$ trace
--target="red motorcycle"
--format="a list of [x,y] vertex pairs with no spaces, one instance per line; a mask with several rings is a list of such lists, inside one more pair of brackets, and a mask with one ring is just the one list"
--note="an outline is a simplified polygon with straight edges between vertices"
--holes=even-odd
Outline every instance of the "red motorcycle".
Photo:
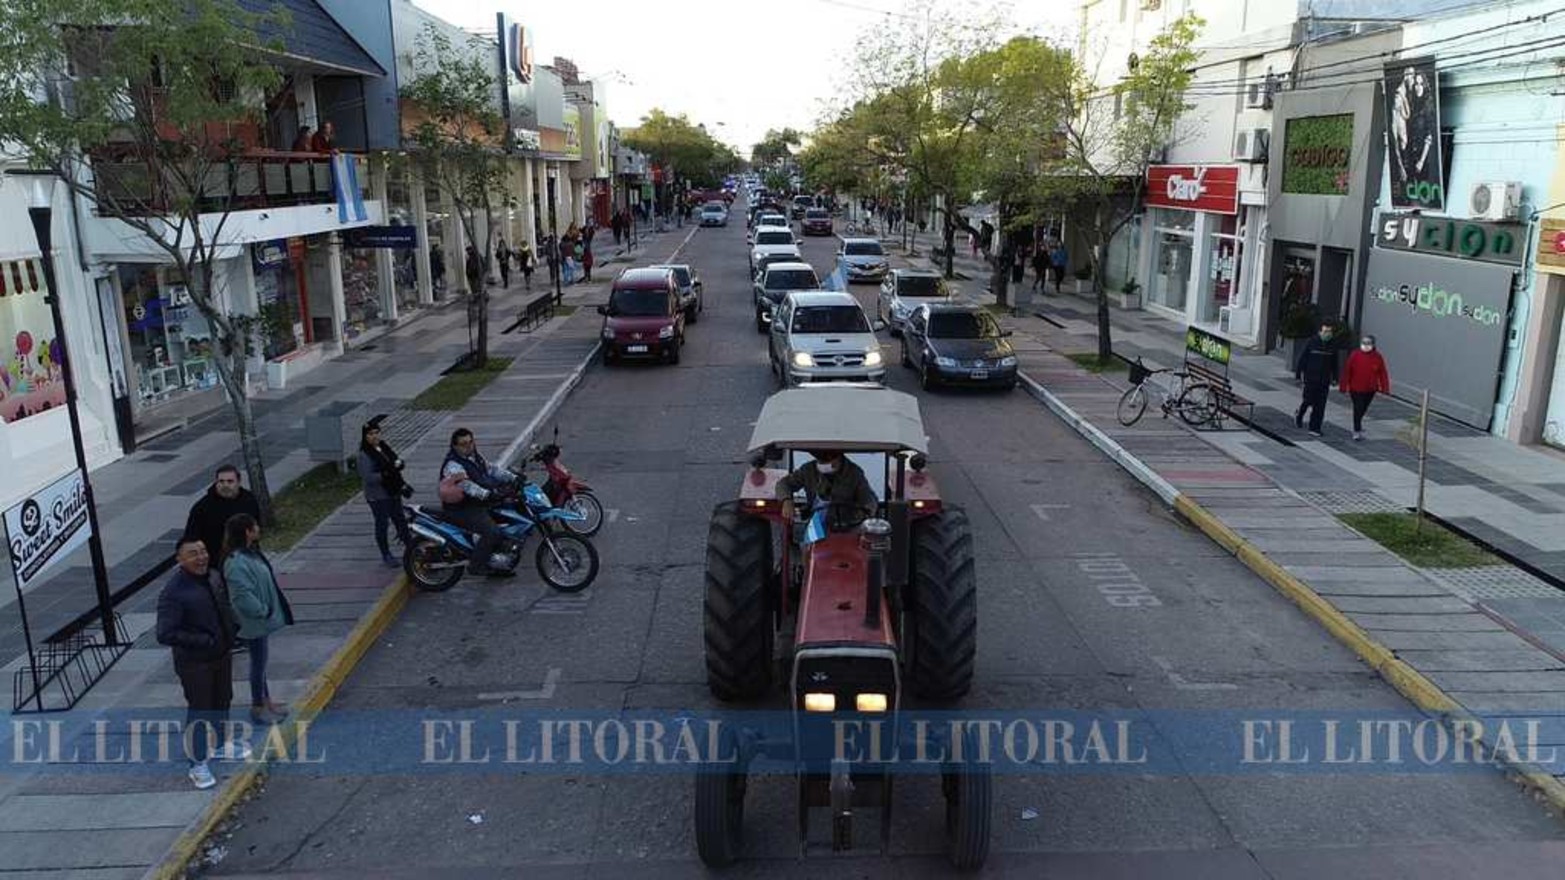
[[542,463],[549,477],[542,485],[542,489],[554,507],[580,514],[582,519],[564,520],[562,524],[570,531],[583,536],[595,535],[601,528],[604,521],[603,507],[588,484],[574,476],[559,460],[560,452],[556,431],[555,441],[541,447],[534,444],[534,451],[527,461]]

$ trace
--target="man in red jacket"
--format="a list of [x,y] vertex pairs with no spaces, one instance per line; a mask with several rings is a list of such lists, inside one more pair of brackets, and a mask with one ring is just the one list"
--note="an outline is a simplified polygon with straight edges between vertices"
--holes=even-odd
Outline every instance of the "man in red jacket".
[[1353,439],[1360,442],[1363,438],[1362,420],[1376,393],[1390,393],[1389,375],[1384,358],[1376,349],[1374,336],[1366,335],[1362,339],[1358,350],[1351,353],[1346,363],[1338,388],[1351,396],[1353,416]]

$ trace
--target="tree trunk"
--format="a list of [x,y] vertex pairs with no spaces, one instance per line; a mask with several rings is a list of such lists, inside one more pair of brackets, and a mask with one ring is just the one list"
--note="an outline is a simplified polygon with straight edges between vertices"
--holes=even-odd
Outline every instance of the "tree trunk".
[[[476,365],[480,370],[487,366],[488,350],[489,296],[486,282],[481,279],[480,288],[476,359]],[[485,214],[486,230],[484,257],[485,270],[484,279],[488,278],[493,268],[495,229],[495,220],[493,211],[486,198]]]
[[1107,249],[1106,244],[1101,243],[1093,249],[1090,265],[1097,309],[1098,333],[1098,356],[1100,364],[1108,364],[1112,357],[1112,344],[1110,315],[1108,293],[1103,283],[1102,255]]
[[951,221],[949,214],[942,210],[943,238],[943,248],[944,277],[949,280],[954,278],[954,244],[955,228]]
[[[179,260],[176,264],[183,275],[192,281],[190,294],[201,312],[203,304],[207,322],[212,333],[212,363],[217,372],[235,419],[245,473],[257,502],[263,526],[270,527],[276,523],[260,440],[245,380],[245,365],[249,341],[243,338],[233,321],[220,313],[214,294],[213,268],[209,259],[197,259],[193,265]],[[198,253],[211,253],[198,242],[194,249]]]
[[997,305],[1009,306],[1009,294],[1008,287],[1011,262],[1014,258],[1015,246],[1014,234],[1008,231],[1009,214],[1003,202],[999,206],[996,234],[999,240],[999,246],[991,273],[990,288],[996,299]]

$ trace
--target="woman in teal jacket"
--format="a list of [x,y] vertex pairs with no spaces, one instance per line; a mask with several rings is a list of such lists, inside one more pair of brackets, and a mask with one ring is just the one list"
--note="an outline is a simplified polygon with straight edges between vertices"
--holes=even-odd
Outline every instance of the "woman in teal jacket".
[[247,645],[250,658],[249,675],[252,698],[251,716],[259,724],[274,724],[286,715],[286,707],[271,700],[266,680],[269,635],[294,622],[291,609],[281,590],[271,566],[259,547],[260,529],[255,519],[247,514],[238,514],[227,520],[223,545],[223,573],[235,617],[239,625],[238,636]]

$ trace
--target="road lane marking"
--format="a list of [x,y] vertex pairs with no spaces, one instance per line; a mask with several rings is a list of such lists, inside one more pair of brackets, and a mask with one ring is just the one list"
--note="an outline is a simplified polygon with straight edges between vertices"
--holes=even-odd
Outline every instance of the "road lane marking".
[[1089,578],[1106,603],[1113,607],[1123,608],[1146,607],[1160,607],[1163,603],[1140,579],[1125,561],[1116,555],[1109,553],[1079,553],[1074,555],[1078,570]]
[[550,667],[546,674],[542,687],[537,690],[529,691],[518,691],[483,693],[478,694],[477,698],[481,700],[499,701],[520,700],[550,700],[554,694],[561,675],[561,670],[556,667]]
[[1194,682],[1187,679],[1182,675],[1173,671],[1172,664],[1164,658],[1155,656],[1151,658],[1164,672],[1177,690],[1190,691],[1226,691],[1239,689],[1237,684],[1222,682]]
[[1068,509],[1070,505],[1062,504],[1033,504],[1029,506],[1041,521],[1048,522],[1052,520],[1047,510]]

